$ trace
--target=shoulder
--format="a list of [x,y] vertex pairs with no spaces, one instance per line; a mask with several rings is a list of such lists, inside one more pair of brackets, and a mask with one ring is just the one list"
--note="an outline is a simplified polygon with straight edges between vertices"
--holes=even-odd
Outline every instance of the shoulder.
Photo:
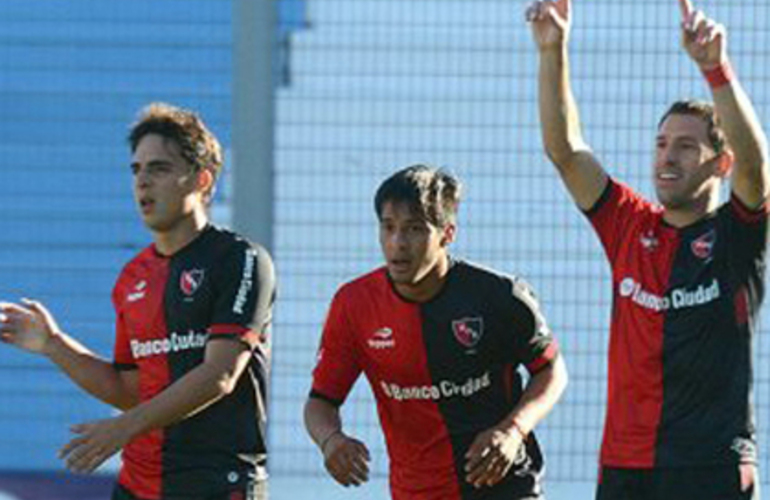
[[215,226],[211,226],[207,231],[207,240],[204,246],[204,251],[209,252],[218,259],[235,259],[237,263],[240,259],[256,260],[267,263],[272,266],[272,259],[267,249],[260,244],[252,241],[241,235],[228,229],[222,228]]
[[351,301],[362,300],[362,297],[371,297],[372,294],[381,294],[388,290],[389,284],[386,270],[383,266],[342,284],[338,289],[335,295],[335,301]]
[[162,259],[155,253],[154,246],[151,245],[146,247],[128,261],[121,269],[114,285],[112,294],[114,300],[117,295],[128,288],[132,288],[138,285],[138,281],[149,276],[155,267],[161,265]]
[[463,287],[474,290],[474,293],[485,292],[489,294],[492,299],[509,304],[511,300],[525,306],[529,309],[535,310],[539,308],[537,296],[532,285],[521,276],[496,270],[477,264],[464,261],[456,261],[455,266],[459,281]]

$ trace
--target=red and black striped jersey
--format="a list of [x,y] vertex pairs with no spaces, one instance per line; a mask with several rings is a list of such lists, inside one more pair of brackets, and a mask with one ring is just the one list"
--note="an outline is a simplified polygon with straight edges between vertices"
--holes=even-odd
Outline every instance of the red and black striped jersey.
[[494,487],[477,489],[464,481],[465,454],[475,436],[497,424],[510,413],[522,394],[522,381],[517,369],[522,364],[534,373],[549,363],[557,354],[556,344],[530,288],[524,281],[455,260],[442,289],[437,296],[425,303],[409,302],[397,294],[383,267],[341,287],[333,299],[324,329],[310,395],[341,405],[361,372],[368,378],[375,397],[390,459],[390,481],[394,500],[510,499],[539,492],[543,463],[536,439],[532,434],[526,444],[526,453],[503,481]]
[[751,404],[751,348],[758,311],[764,292],[763,280],[767,230],[767,205],[756,211],[749,210],[734,196],[713,214],[681,229],[664,223],[662,208],[649,202],[623,184],[611,180],[599,201],[587,214],[600,239],[611,266],[613,298],[609,350],[608,397],[601,460],[603,466],[638,468],[724,464],[755,460],[756,453],[754,421]]
[[115,285],[112,298],[117,315],[117,329],[113,363],[120,369],[138,369],[140,402],[151,399],[203,362],[206,344],[216,338],[247,343],[252,352],[252,357],[234,392],[200,412],[171,426],[136,437],[123,450],[119,482],[138,497],[149,499],[196,496],[225,491],[264,471],[266,456],[265,437],[267,384],[270,359],[269,338],[275,279],[271,259],[266,250],[228,231],[208,226],[194,241],[170,257],[160,255],[152,244],[125,266]]

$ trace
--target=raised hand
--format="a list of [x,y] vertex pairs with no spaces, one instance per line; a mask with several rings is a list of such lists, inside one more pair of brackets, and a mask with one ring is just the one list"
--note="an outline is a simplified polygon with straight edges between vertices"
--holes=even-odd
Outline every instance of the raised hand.
[[526,19],[531,25],[535,41],[541,50],[561,46],[567,43],[571,22],[570,14],[571,6],[571,0],[535,0],[526,10]]
[[58,326],[49,311],[39,302],[26,299],[22,299],[22,304],[0,302],[0,341],[11,344],[28,351],[36,353],[44,353],[49,340],[60,331]]
[[679,0],[682,17],[682,45],[701,70],[707,71],[727,62],[727,50],[726,30],[724,26],[705,16],[703,12],[694,8],[691,0]]

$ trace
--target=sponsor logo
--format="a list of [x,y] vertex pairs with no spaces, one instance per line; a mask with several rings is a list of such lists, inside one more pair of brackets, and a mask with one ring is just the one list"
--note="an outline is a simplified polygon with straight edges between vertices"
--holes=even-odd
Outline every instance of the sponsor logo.
[[134,287],[134,291],[128,294],[127,298],[128,302],[134,302],[139,300],[145,297],[147,284],[146,280],[140,280]]
[[699,258],[705,260],[709,259],[712,255],[713,248],[716,241],[716,231],[712,229],[691,242],[691,249],[694,255]]
[[202,269],[194,269],[187,271],[183,271],[180,276],[180,288],[187,297],[191,296],[198,290],[202,283],[206,272]]
[[256,251],[250,248],[245,251],[245,258],[241,280],[241,281],[232,310],[235,314],[243,314],[247,299],[249,293],[253,287],[253,274],[256,257]]
[[395,347],[395,340],[393,337],[393,332],[391,328],[385,327],[375,331],[367,341],[369,346],[374,349],[389,349]]
[[640,237],[640,242],[643,248],[650,251],[655,249],[659,243],[658,239],[656,238],[652,230],[648,230],[647,232],[643,233]]
[[736,437],[733,441],[730,448],[735,452],[741,457],[749,457],[756,458],[757,452],[756,445],[751,440],[741,437]]
[[477,345],[483,334],[483,318],[479,317],[473,318],[465,318],[458,320],[454,320],[452,323],[452,328],[456,340],[465,347],[472,348]]
[[204,347],[208,338],[209,334],[191,331],[186,334],[171,333],[168,338],[143,341],[135,340],[131,340],[130,345],[133,356],[136,359],[157,355],[161,355],[193,349],[200,349]]
[[491,386],[490,374],[488,371],[478,377],[471,377],[461,384],[453,381],[444,380],[432,385],[412,386],[399,386],[398,384],[381,381],[380,385],[383,391],[386,396],[397,401],[408,401],[412,400],[421,401],[436,401],[442,399],[454,398],[459,397],[468,398],[481,391]]
[[685,288],[676,288],[671,290],[664,296],[657,295],[642,288],[642,285],[630,277],[625,277],[618,286],[618,292],[621,297],[629,298],[635,303],[645,308],[659,312],[671,309],[675,310],[702,305],[712,302],[720,297],[720,287],[717,279],[713,279],[709,285],[702,284],[693,290],[689,290]]

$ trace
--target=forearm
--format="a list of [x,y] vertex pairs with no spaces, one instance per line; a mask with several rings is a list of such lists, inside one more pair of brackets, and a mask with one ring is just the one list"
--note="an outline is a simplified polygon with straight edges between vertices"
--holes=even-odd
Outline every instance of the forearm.
[[761,199],[766,198],[768,151],[767,138],[752,103],[737,79],[733,78],[730,82],[713,89],[712,94],[716,112],[726,136],[729,145],[735,157],[735,166],[737,175],[744,174],[755,181],[753,187],[760,191],[755,194]]
[[339,409],[328,402],[319,398],[309,397],[305,405],[304,412],[304,422],[309,435],[320,448],[330,436],[336,433],[341,432],[342,426]]
[[197,414],[231,392],[228,383],[224,383],[220,370],[203,363],[186,374],[156,396],[136,406],[125,413],[120,417],[131,431],[131,435],[136,436],[157,429],[166,427]]
[[539,422],[548,414],[558,401],[566,388],[568,380],[567,370],[562,357],[558,356],[548,365],[531,377],[519,402],[510,414],[504,419],[503,426],[517,427],[522,433],[527,434],[532,431]]
[[539,106],[544,146],[549,157],[559,168],[568,166],[573,155],[579,152],[588,150],[582,136],[579,113],[569,80],[569,60],[566,46],[562,46],[541,50],[540,54],[539,75]]
[[138,403],[138,393],[127,386],[119,371],[108,361],[100,357],[73,338],[63,333],[59,333],[51,337],[48,341],[45,349],[42,353],[62,370],[70,379],[87,392],[102,401],[115,407],[124,410],[132,407]]

